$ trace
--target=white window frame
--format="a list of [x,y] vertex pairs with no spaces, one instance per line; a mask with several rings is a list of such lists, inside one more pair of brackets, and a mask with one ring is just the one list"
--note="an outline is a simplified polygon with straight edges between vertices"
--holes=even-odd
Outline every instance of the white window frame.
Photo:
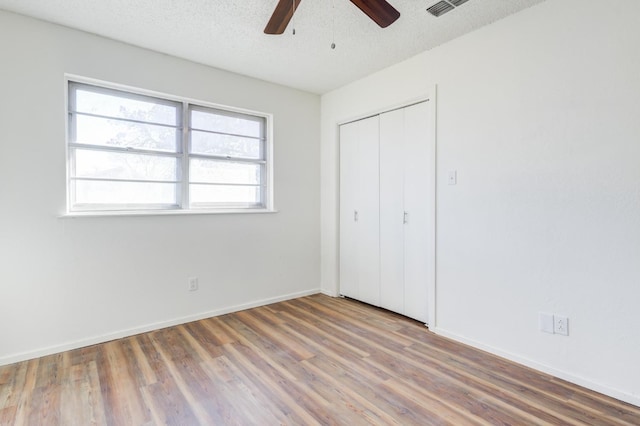
[[[73,75],[65,75],[66,130],[66,150],[67,166],[66,170],[67,208],[64,216],[127,215],[203,214],[214,213],[249,213],[274,212],[273,199],[273,146],[272,142],[273,116],[266,113],[243,109],[116,84]],[[132,205],[114,204],[74,205],[73,181],[78,179],[73,174],[73,150],[76,148],[100,151],[133,152],[143,154],[175,157],[179,163],[177,180],[169,182],[176,185],[176,204],[138,204]],[[169,104],[177,107],[178,122],[176,126],[167,125],[167,127],[175,127],[180,134],[180,141],[176,152],[149,151],[136,148],[116,148],[75,143],[75,110],[71,93],[74,87],[89,87],[97,93],[112,93],[124,98],[150,100],[162,104]],[[189,203],[189,184],[194,183],[189,176],[189,163],[191,158],[199,158],[223,161],[259,164],[263,167],[260,179],[261,204],[247,204]],[[251,159],[190,153],[191,113],[192,109],[232,116],[242,116],[262,122],[261,142],[261,159]],[[122,180],[132,182],[136,180]]]

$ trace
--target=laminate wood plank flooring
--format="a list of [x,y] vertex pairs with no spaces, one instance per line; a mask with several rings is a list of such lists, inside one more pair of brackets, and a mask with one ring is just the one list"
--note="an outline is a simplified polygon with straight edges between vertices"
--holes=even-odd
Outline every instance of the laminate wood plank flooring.
[[640,408],[627,404],[431,333],[419,322],[351,300],[314,295],[168,328],[76,350],[0,367],[0,425],[378,425],[640,425]]

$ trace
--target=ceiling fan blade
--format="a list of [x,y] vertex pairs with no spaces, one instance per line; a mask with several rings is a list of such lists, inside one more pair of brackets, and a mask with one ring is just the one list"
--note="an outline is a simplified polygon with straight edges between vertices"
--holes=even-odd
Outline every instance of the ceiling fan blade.
[[400,17],[400,13],[390,4],[385,0],[350,0],[355,5],[381,27],[385,28],[394,22]]
[[264,30],[264,34],[282,34],[285,30],[301,0],[279,0],[279,1],[271,17]]

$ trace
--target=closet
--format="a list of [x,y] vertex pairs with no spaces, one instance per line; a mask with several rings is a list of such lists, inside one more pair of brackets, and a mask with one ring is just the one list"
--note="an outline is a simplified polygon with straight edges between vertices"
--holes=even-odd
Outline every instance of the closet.
[[428,321],[428,287],[431,261],[433,238],[431,226],[434,212],[434,147],[430,142],[431,118],[427,101],[340,126],[340,291],[343,295],[394,311],[424,322]]

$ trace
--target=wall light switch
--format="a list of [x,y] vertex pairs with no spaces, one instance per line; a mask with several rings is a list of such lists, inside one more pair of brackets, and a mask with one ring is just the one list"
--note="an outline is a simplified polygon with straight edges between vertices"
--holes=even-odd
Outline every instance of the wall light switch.
[[539,312],[539,329],[543,332],[554,334],[554,318],[553,314],[541,312]]
[[448,184],[451,185],[456,185],[457,183],[457,172],[456,170],[452,170],[448,172]]

